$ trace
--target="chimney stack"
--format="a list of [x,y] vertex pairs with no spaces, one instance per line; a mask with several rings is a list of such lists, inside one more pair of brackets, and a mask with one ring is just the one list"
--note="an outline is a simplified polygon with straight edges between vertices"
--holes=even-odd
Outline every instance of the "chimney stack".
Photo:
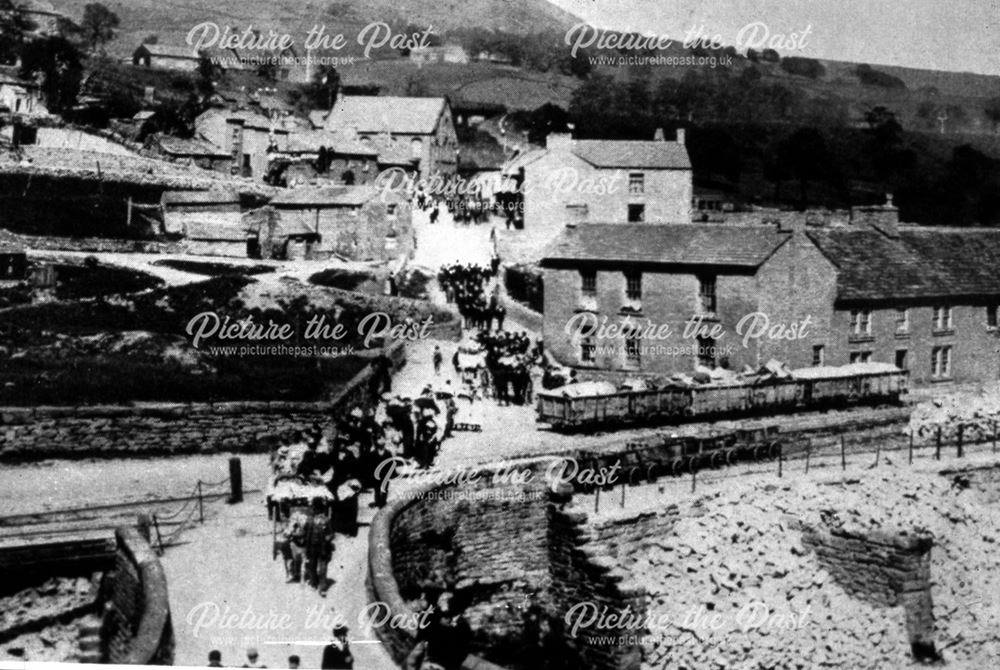
[[686,136],[684,128],[678,128],[676,131],[676,140],[679,145],[686,146]]
[[892,193],[886,193],[886,204],[880,205],[857,207],[852,208],[851,213],[852,224],[861,225],[866,225],[882,233],[887,237],[894,239],[899,238],[899,216],[898,209],[893,203],[893,197]]
[[560,150],[567,151],[572,149],[572,143],[573,141],[571,133],[550,133],[546,138],[546,148],[551,151],[554,150]]
[[665,141],[665,137],[663,128],[657,128],[655,131],[653,140],[656,141],[661,141],[659,142]]

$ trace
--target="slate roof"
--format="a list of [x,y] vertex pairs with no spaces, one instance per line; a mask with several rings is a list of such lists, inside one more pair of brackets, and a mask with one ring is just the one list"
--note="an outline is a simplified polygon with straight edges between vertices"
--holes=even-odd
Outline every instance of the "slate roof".
[[696,224],[581,224],[573,228],[566,228],[543,253],[542,265],[548,267],[581,262],[597,262],[676,266],[716,266],[757,268],[791,237],[789,233],[779,232],[775,227],[753,226],[716,226]]
[[430,134],[434,132],[439,118],[445,108],[446,102],[444,98],[431,98],[384,96],[341,96],[325,120],[325,128],[332,130],[347,128],[355,128],[358,132],[371,133],[387,132],[403,134]]
[[808,232],[809,236],[821,251],[838,269],[838,301],[873,301],[1000,296],[1000,229],[980,229],[900,226],[898,240],[868,228],[840,228]]
[[154,139],[166,154],[185,156],[196,156],[227,157],[228,155],[223,149],[206,140],[194,139],[185,139],[163,134],[155,134]]
[[147,50],[150,55],[157,57],[197,60],[201,58],[192,46],[178,46],[159,44],[143,44],[138,48]]
[[573,142],[572,152],[581,159],[598,167],[615,168],[674,169],[692,169],[687,150],[682,144],[676,142],[662,141],[579,140]]

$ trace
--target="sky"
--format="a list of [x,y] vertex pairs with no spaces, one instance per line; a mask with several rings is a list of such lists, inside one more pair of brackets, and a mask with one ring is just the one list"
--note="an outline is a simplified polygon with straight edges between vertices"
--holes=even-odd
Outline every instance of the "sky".
[[811,28],[801,49],[777,49],[781,54],[879,64],[1000,75],[1000,0],[773,0],[549,0],[555,5],[580,17],[601,28],[635,31],[680,38],[694,25],[704,26],[705,33],[722,36],[724,44],[737,46],[737,36],[747,24],[762,22],[755,33],[760,36],[800,34]]

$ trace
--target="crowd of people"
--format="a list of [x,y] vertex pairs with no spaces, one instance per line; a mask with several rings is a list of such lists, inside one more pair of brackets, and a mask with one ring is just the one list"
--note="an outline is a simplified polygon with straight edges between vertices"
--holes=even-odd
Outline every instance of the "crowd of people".
[[485,351],[485,364],[491,378],[493,396],[500,405],[516,404],[521,405],[531,402],[533,394],[532,372],[536,362],[541,355],[541,341],[534,344],[524,332],[515,333],[504,331],[493,332],[483,331],[478,334],[477,339]]
[[495,260],[489,268],[476,264],[468,263],[464,264],[456,263],[443,266],[438,273],[438,281],[448,304],[455,304],[463,320],[463,326],[468,329],[492,331],[495,322],[497,330],[502,330],[506,316],[506,309],[502,303],[497,290],[487,293],[487,285],[490,279],[497,275],[500,260],[494,255]]

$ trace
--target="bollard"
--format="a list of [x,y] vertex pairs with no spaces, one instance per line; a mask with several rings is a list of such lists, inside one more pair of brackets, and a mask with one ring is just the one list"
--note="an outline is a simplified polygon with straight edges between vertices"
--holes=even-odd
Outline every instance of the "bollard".
[[842,470],[846,470],[846,454],[845,439],[842,434],[840,438],[841,454],[842,466]]
[[625,507],[626,499],[626,485],[623,480],[621,488],[621,502],[620,504],[623,509]]
[[940,460],[941,453],[942,439],[942,428],[938,424],[936,434],[936,441],[935,460]]
[[911,466],[913,462],[914,431],[911,428],[909,435],[909,448],[908,461]]
[[692,469],[692,492],[693,494],[696,490],[696,477],[697,469],[695,468],[696,469]]
[[778,463],[778,477],[782,479],[783,473],[783,450],[782,445],[779,444]]
[[810,467],[811,447],[811,441],[807,441],[806,446],[806,458],[805,471],[807,475]]
[[232,504],[243,502],[243,493],[241,463],[240,458],[236,457],[232,457],[229,461],[229,468],[230,476],[229,476],[231,491],[228,502]]
[[877,444],[876,455],[874,466],[878,467],[880,460],[881,442],[880,440]]
[[197,486],[198,503],[199,517],[199,523],[204,524],[203,496],[202,481],[198,479]]
[[595,495],[594,512],[595,514],[599,512],[599,503],[600,493],[601,489],[599,487],[595,489]]
[[957,456],[962,459],[963,456],[963,447],[964,425],[960,424],[958,427],[957,442]]

